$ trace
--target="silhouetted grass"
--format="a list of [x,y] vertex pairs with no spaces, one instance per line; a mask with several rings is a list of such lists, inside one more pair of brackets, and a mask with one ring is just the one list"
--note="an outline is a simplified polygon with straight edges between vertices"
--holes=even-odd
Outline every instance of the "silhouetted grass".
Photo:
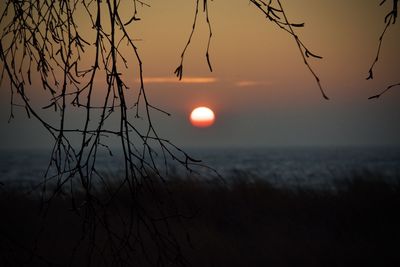
[[[400,179],[388,181],[380,175],[366,172],[355,174],[349,178],[340,178],[322,188],[314,188],[298,186],[277,187],[264,180],[242,175],[228,178],[226,183],[216,180],[170,178],[167,184],[152,181],[150,189],[139,198],[147,212],[155,218],[160,215],[159,208],[171,216],[168,221],[169,230],[161,223],[159,227],[161,232],[173,232],[187,260],[194,266],[400,266],[400,256],[398,252],[400,238]],[[89,239],[79,240],[85,231],[80,217],[71,209],[71,199],[67,196],[60,195],[53,199],[46,217],[39,214],[41,200],[36,196],[26,196],[16,190],[2,190],[0,194],[0,258],[5,265],[45,266],[46,261],[69,265],[72,251],[76,250],[71,266],[86,265],[85,254],[90,243]],[[129,190],[122,188],[114,199],[107,204],[100,216],[108,216],[110,224],[118,231],[121,217],[128,217]],[[134,261],[126,262],[126,266],[147,266],[139,250]],[[99,225],[96,240],[99,246],[107,244],[103,230]],[[100,200],[109,199],[105,189],[101,187],[96,194]],[[143,236],[144,244],[148,244],[147,252],[151,254],[156,248]],[[112,258],[112,252],[105,246],[102,256]],[[30,257],[32,251],[44,258]],[[98,260],[93,266],[100,266],[105,263]],[[79,202],[78,194],[75,200]]]

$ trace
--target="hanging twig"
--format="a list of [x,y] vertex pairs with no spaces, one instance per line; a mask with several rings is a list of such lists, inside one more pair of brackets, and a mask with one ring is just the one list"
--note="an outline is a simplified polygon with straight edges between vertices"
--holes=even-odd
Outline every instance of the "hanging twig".
[[[372,63],[368,72],[368,77],[365,79],[369,80],[374,78],[374,70],[375,66],[378,62],[381,51],[383,40],[390,26],[396,23],[398,8],[398,0],[392,0],[392,10],[385,16],[384,23],[385,21],[385,26],[379,38],[378,46],[375,58],[374,59],[373,63]],[[367,99],[371,99],[378,98],[392,88],[399,85],[400,84],[396,83],[391,85],[390,85],[379,94],[370,97]],[[387,0],[383,0],[380,4],[381,7],[386,1]]]

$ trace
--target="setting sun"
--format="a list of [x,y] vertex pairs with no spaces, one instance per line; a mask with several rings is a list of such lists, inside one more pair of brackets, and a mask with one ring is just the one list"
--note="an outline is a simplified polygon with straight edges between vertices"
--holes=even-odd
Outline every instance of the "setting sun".
[[190,120],[192,125],[198,127],[207,127],[211,126],[214,122],[215,121],[215,117],[214,113],[210,108],[206,107],[197,107],[191,112],[190,116]]

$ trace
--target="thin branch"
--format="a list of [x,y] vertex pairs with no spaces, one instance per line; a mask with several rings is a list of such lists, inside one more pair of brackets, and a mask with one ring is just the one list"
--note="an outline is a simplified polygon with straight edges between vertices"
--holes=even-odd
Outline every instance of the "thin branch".
[[295,40],[304,63],[310,72],[313,76],[324,99],[329,99],[324,90],[321,84],[320,78],[319,78],[314,70],[311,66],[308,60],[309,57],[317,58],[318,60],[323,58],[313,53],[307,48],[294,31],[294,27],[304,27],[304,23],[291,23],[288,18],[280,0],[276,0],[278,7],[274,7],[271,0],[267,3],[263,1],[259,0],[250,0],[250,3],[254,4],[255,7],[265,15],[267,19],[289,34]]
[[[384,38],[390,26],[396,23],[397,16],[398,12],[398,0],[393,0],[392,3],[392,10],[386,14],[384,21],[385,22],[385,26],[379,38],[378,46],[377,50],[376,55],[373,62],[372,63],[368,72],[368,77],[365,79],[369,80],[374,78],[374,69],[376,64],[378,63]],[[370,97],[367,99],[373,99],[378,98],[392,88],[398,85],[398,83],[390,85],[380,93],[376,95]],[[383,0],[380,4],[381,7],[386,1],[387,0]]]
[[393,84],[388,86],[388,87],[378,94],[370,97],[367,99],[373,99],[378,98],[382,95],[384,94],[392,88],[398,86],[400,86],[400,83],[397,83]]

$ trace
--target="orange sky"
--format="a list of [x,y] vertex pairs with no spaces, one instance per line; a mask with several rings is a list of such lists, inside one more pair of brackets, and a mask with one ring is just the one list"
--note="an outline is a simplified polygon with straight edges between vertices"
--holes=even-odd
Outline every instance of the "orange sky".
[[[365,81],[370,65],[375,55],[379,36],[384,26],[383,20],[390,7],[390,3],[380,8],[379,1],[352,0],[326,1],[317,0],[291,1],[282,1],[291,22],[305,22],[305,27],[296,31],[311,51],[322,56],[322,60],[311,59],[310,63],[320,78],[327,95],[332,99],[328,101],[323,99],[313,78],[303,63],[293,39],[266,20],[258,10],[246,0],[215,0],[209,3],[210,16],[213,32],[210,54],[214,71],[210,74],[205,57],[208,33],[204,13],[200,12],[197,28],[184,62],[184,79],[180,83],[173,73],[180,60],[180,55],[191,29],[193,18],[195,1],[171,0],[167,1],[146,1],[152,6],[139,8],[140,21],[130,27],[131,34],[142,41],[137,42],[144,65],[145,84],[151,103],[172,113],[172,117],[153,114],[160,132],[179,145],[192,146],[323,145],[351,145],[400,144],[400,114],[399,110],[400,90],[395,88],[382,99],[372,101],[366,99],[391,83],[398,82],[400,55],[398,49],[400,42],[399,23],[391,27],[385,38],[380,59],[375,70],[375,80]],[[11,125],[7,125],[9,96],[6,84],[2,84],[0,93],[1,115],[0,120],[2,147],[22,145],[11,137],[23,132],[24,127],[35,127],[33,122],[26,123],[23,113]],[[199,130],[192,127],[188,119],[190,111],[199,104],[211,107],[216,113],[217,120],[213,127]],[[124,72],[124,78],[133,89],[137,86],[136,65],[130,51],[126,50],[126,56],[129,60],[131,68]],[[78,22],[87,19],[83,14],[77,18]],[[87,24],[83,23],[83,31],[88,30]]]

